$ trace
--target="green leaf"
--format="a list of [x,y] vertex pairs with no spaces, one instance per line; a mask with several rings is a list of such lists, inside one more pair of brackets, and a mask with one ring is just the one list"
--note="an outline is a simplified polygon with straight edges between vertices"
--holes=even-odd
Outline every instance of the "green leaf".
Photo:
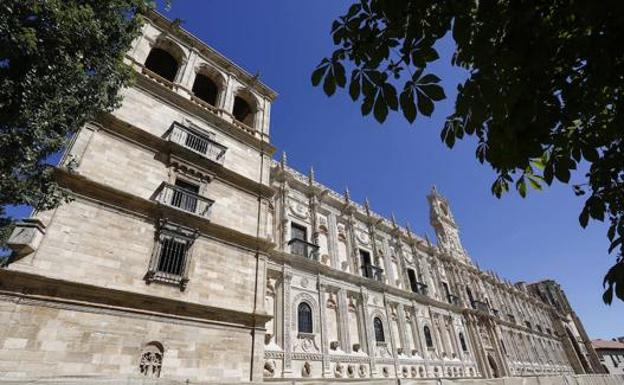
[[570,175],[570,170],[562,163],[564,162],[559,162],[555,164],[555,175],[558,180],[564,183],[568,183],[570,179],[571,173]]
[[311,81],[313,86],[318,86],[328,68],[327,64],[327,59],[324,59],[317,67],[313,72],[311,77]]
[[438,85],[430,84],[429,85],[425,85],[419,86],[419,89],[434,101],[438,101],[442,100],[446,98],[446,96],[442,87]]
[[408,87],[403,90],[400,96],[399,100],[401,108],[403,112],[404,117],[411,123],[413,123],[417,116],[417,112],[412,89]]
[[519,179],[517,185],[517,189],[522,198],[525,198],[527,193],[526,179],[523,177]]
[[375,100],[374,97],[372,97],[366,96],[361,106],[361,112],[363,116],[364,116],[368,115],[371,111]]
[[387,104],[388,108],[389,108],[395,111],[398,109],[398,102],[396,90],[393,85],[389,83],[385,83],[383,87],[384,98]]
[[323,85],[323,89],[327,96],[332,96],[335,92],[336,88],[336,84],[335,79],[331,71],[328,71],[325,77],[324,83]]
[[334,62],[332,66],[332,68],[336,81],[337,85],[341,87],[344,87],[346,83],[346,78],[344,66],[339,62]]
[[430,98],[422,92],[418,91],[417,94],[417,103],[419,112],[426,116],[430,117],[432,115],[434,107],[432,102]]
[[360,94],[360,80],[359,71],[355,69],[352,73],[351,80],[349,88],[349,92],[350,96],[352,99],[354,101],[358,99]]
[[580,225],[584,228],[586,228],[589,220],[589,209],[586,204],[586,206],[583,209],[579,217],[579,221]]
[[388,107],[386,101],[383,97],[382,95],[379,95],[376,100],[374,106],[374,116],[376,120],[380,123],[384,122],[388,114]]

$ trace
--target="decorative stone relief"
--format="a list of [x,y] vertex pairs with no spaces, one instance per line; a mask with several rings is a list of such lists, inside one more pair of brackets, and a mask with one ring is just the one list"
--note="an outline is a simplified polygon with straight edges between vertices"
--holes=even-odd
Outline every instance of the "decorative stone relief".
[[316,334],[309,334],[299,333],[294,343],[293,352],[298,353],[319,353],[320,349],[316,341]]
[[370,242],[370,238],[368,233],[366,230],[358,229],[355,232],[356,237],[359,242],[364,245],[368,245]]
[[276,364],[277,363],[273,360],[267,360],[264,365],[263,373],[264,377],[270,378],[275,376]]
[[388,377],[390,376],[390,372],[388,367],[386,366],[385,365],[382,369],[382,373],[384,377]]
[[145,346],[142,353],[139,368],[141,374],[147,377],[160,377],[162,366],[163,354],[164,350],[160,343],[150,343]]
[[354,378],[355,376],[356,369],[355,365],[351,365],[353,364],[349,365],[348,364],[347,370],[347,374],[349,378]]
[[312,369],[310,363],[306,361],[303,365],[301,375],[302,373],[302,377],[310,377]]
[[367,366],[363,364],[362,363],[359,367],[358,374],[360,378],[364,378],[367,377]]
[[307,207],[302,204],[298,202],[294,201],[291,200],[289,206],[291,213],[295,216],[301,219],[307,219],[309,216],[309,211]]
[[344,365],[339,362],[336,362],[334,369],[334,374],[336,378],[342,378],[345,376],[345,372]]

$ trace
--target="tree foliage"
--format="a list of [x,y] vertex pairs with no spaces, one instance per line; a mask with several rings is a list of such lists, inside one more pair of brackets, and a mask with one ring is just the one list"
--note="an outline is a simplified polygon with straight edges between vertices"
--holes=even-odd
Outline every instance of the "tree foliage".
[[[54,181],[52,168],[48,161],[51,155],[60,152],[71,135],[99,112],[108,111],[116,107],[120,100],[117,92],[131,80],[131,69],[122,61],[132,41],[140,32],[141,20],[139,14],[150,6],[143,0],[2,0],[0,7],[0,206],[26,204],[38,209],[47,209],[57,206],[65,196]],[[0,224],[9,224],[5,211],[0,210]]]
[[530,187],[539,190],[556,181],[567,184],[580,163],[587,162],[589,169],[582,184],[573,185],[574,193],[588,197],[578,219],[584,228],[590,220],[609,221],[609,253],[616,251],[618,260],[605,277],[603,301],[610,304],[614,294],[624,301],[624,133],[622,100],[624,87],[624,1],[607,1],[599,4],[573,0],[402,0],[361,0],[354,3],[345,14],[334,21],[331,32],[335,46],[334,54],[322,60],[312,74],[312,83],[330,96],[339,88],[347,88],[351,98],[360,103],[363,116],[372,113],[377,122],[384,122],[390,110],[400,112],[411,123],[420,115],[431,116],[437,102],[445,98],[439,77],[427,71],[429,63],[438,59],[435,43],[450,33],[456,44],[451,63],[469,71],[468,79],[459,85],[455,108],[441,129],[441,139],[451,149],[457,140],[469,135],[478,138],[475,155],[479,162],[489,164],[497,174],[491,189],[497,198],[514,187],[523,198]]

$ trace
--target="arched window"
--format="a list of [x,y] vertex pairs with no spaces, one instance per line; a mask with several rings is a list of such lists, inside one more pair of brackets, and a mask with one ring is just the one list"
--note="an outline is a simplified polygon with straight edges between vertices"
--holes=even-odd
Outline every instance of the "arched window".
[[248,126],[253,127],[254,123],[254,114],[255,112],[249,102],[240,96],[236,96],[234,100],[233,112],[232,113],[235,119],[240,122]]
[[312,312],[310,305],[302,301],[298,306],[298,333],[313,333]]
[[167,51],[161,48],[155,47],[150,52],[145,62],[145,67],[152,72],[169,81],[174,82],[178,69],[179,64],[175,57]]
[[192,89],[193,94],[198,98],[207,103],[213,106],[216,106],[219,91],[219,87],[215,81],[210,77],[199,72],[196,76]]
[[424,333],[425,337],[426,345],[428,348],[433,348],[433,341],[431,335],[430,330],[428,326],[424,326]]
[[374,327],[375,340],[378,342],[385,342],[385,338],[382,321],[379,317],[375,317],[373,325]]
[[158,342],[149,342],[143,349],[141,355],[139,367],[141,374],[147,377],[160,377],[162,366],[164,351],[163,345]]
[[461,346],[463,352],[467,352],[468,350],[465,339],[463,333],[460,332],[459,335]]

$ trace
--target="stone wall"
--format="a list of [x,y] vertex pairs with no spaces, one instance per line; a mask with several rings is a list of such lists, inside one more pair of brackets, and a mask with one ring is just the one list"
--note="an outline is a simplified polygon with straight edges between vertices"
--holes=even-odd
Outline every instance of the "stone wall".
[[[143,349],[150,343],[157,343],[163,346],[161,376],[172,380],[235,381],[248,381],[250,377],[251,357],[251,335],[248,329],[216,322],[198,322],[84,305],[69,305],[59,302],[36,300],[2,296],[0,300],[0,325],[11,325],[10,335],[0,339],[0,380],[82,374],[87,375],[139,375]],[[77,383],[91,383],[85,380]]]

